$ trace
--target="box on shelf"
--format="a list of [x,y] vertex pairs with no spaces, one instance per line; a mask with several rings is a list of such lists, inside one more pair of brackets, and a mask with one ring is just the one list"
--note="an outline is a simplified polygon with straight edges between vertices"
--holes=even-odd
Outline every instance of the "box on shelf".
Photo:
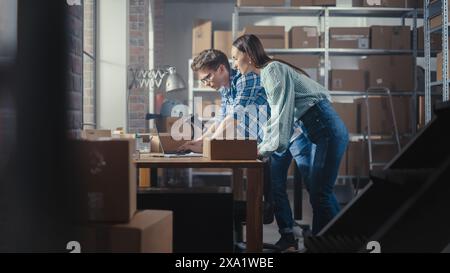
[[348,130],[349,133],[358,133],[358,122],[360,118],[360,110],[358,110],[358,104],[354,103],[340,103],[334,102],[332,105],[335,110],[346,126]]
[[111,139],[94,141],[79,140],[71,142],[71,153],[76,163],[73,167],[73,178],[75,182],[72,189],[74,200],[73,204],[79,204],[76,209],[79,214],[79,219],[83,222],[88,221],[111,222],[128,222],[136,211],[136,189],[137,185],[136,176],[136,168],[132,161],[134,157],[135,148],[135,139]]
[[229,59],[231,59],[231,49],[233,41],[232,32],[230,31],[214,31],[214,48],[221,51],[226,54]]
[[261,41],[265,49],[270,49],[275,48],[279,49],[281,48],[285,48],[285,31],[284,26],[246,26],[243,31],[244,34],[253,34],[257,36]]
[[319,46],[319,41],[320,35],[316,26],[296,26],[291,28],[289,32],[289,48],[318,48]]
[[412,91],[414,87],[413,70],[413,56],[399,56],[371,56],[361,59],[359,65],[360,69],[368,72],[368,87],[371,88],[384,87],[388,88],[392,91]]
[[[418,109],[419,113],[418,122],[418,127],[421,128],[424,126],[425,126],[425,97],[423,96],[419,96],[418,103]],[[436,103],[437,102],[442,101],[442,96],[438,95],[432,95],[431,98],[431,103],[432,117],[433,115],[433,110]]]
[[[442,50],[442,35],[439,33],[432,33],[430,37],[431,50]],[[423,27],[419,27],[417,30],[417,35],[418,47],[417,45],[418,50],[424,50],[424,29]]]
[[193,56],[197,56],[203,50],[212,48],[212,21],[207,19],[196,19],[194,22],[193,30],[192,45],[192,54]]
[[352,28],[340,27],[335,28],[330,28],[330,48],[345,48],[364,49],[368,49],[370,46],[369,40],[370,36],[370,28],[366,27],[356,27]]
[[319,77],[319,72],[320,58],[321,57],[312,55],[292,54],[280,54],[278,55],[274,55],[273,58],[285,61],[304,70],[313,80],[318,81]]
[[330,82],[331,90],[336,91],[357,91],[362,92],[366,90],[366,76],[364,70],[344,70],[336,69],[330,71]]
[[371,32],[371,49],[386,49],[403,50],[407,50],[411,49],[411,31],[409,26],[371,26],[370,30]]
[[[394,133],[394,127],[389,99],[388,97],[369,97],[370,116],[371,134],[389,135]],[[397,127],[400,134],[411,133],[411,101],[409,97],[392,97],[394,110],[396,117]],[[356,102],[361,105],[361,133],[366,132],[368,126],[367,119],[367,109],[365,99],[357,99]]]
[[231,140],[225,139],[204,139],[203,146],[203,156],[211,160],[255,160],[257,157],[257,140],[245,140],[235,139]]
[[[437,81],[443,81],[443,53],[441,52],[437,54],[436,68],[437,76]],[[450,70],[448,65],[447,68],[448,75],[450,78]]]

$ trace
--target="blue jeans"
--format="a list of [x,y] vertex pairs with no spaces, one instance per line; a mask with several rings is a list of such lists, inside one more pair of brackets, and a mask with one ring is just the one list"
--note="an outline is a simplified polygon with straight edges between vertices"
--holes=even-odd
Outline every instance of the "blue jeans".
[[[280,153],[276,152],[271,155],[271,177],[272,199],[274,207],[274,213],[279,229],[280,234],[292,233],[294,221],[286,189],[287,175],[289,165],[294,157],[298,169],[307,188],[309,190],[311,169],[314,156],[315,145],[303,134],[302,134],[289,144],[288,149]],[[298,180],[293,182],[298,183]]]
[[341,160],[346,149],[349,138],[347,129],[343,122],[333,108],[328,100],[322,100],[310,108],[300,119],[303,123],[305,136],[316,146],[313,164],[311,169],[309,190],[310,200],[313,211],[313,225],[312,230],[313,234],[317,234],[323,228],[338,214],[340,208],[333,191]]

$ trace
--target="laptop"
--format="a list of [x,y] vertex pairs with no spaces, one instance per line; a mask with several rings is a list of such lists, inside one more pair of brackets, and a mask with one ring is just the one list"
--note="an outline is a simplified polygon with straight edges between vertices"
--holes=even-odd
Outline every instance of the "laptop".
[[173,139],[169,133],[161,133],[157,130],[158,135],[160,142],[160,146],[163,153],[164,157],[203,157],[203,153],[185,152],[177,152],[177,149],[182,145],[188,141],[189,140],[183,140],[177,141]]

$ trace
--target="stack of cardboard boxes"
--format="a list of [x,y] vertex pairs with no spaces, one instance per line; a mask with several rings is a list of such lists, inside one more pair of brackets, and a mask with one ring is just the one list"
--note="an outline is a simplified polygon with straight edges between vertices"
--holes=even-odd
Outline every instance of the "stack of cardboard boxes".
[[71,192],[74,199],[72,203],[76,205],[77,219],[80,224],[78,230],[79,241],[84,252],[172,252],[172,211],[136,211],[137,184],[136,167],[132,162],[134,153],[136,148],[134,139],[102,139],[100,140],[76,140],[71,143],[71,152],[76,164],[73,168],[74,184]]
[[[414,61],[411,55],[397,55],[392,56],[370,56],[360,59],[357,69],[334,69],[330,71],[330,90],[337,91],[366,91],[369,87],[374,88],[388,87],[392,92],[399,91],[412,91],[414,87],[413,71],[414,67]],[[412,33],[409,26],[372,26],[368,27],[347,28],[343,27],[330,28],[330,48],[367,49],[410,50]],[[316,26],[294,26],[286,33],[283,26],[247,26],[242,33],[251,33],[257,35],[261,40],[265,48],[318,48],[323,47],[323,35]],[[334,103],[334,107],[343,119],[350,132],[357,134],[363,133],[366,129],[365,100],[356,100],[350,103]],[[315,80],[320,81],[320,56],[296,54],[276,54],[271,57],[286,61],[305,70]],[[367,174],[361,170],[368,170],[368,159],[363,162],[358,162],[362,152],[368,154],[366,142],[350,143],[348,150],[345,164],[352,163],[341,167],[348,174]],[[377,115],[381,110],[390,115],[390,108],[386,108],[387,98],[375,98],[370,100],[371,106],[371,111],[374,111],[372,125],[381,134],[392,134],[392,119],[384,115]],[[353,7],[421,8],[424,1],[410,0],[353,0]],[[394,97],[394,108],[396,112],[400,133],[409,132],[411,128],[410,119],[410,98],[404,97]],[[232,40],[230,32],[217,32],[214,36],[214,47],[229,53]],[[285,6],[285,0],[268,0],[264,1],[248,0],[238,0],[237,6]],[[291,0],[291,6],[335,6],[337,1],[329,0]],[[424,35],[419,28],[419,43],[418,48],[424,48],[420,38]],[[436,36],[434,48],[440,48],[440,37]],[[392,156],[387,154],[386,158]]]

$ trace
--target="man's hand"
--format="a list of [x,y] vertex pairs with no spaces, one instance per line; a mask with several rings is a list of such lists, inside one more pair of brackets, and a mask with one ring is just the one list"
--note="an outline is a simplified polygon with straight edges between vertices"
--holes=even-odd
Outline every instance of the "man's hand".
[[177,150],[177,152],[182,152],[191,151],[197,153],[202,153],[203,151],[203,141],[201,140],[192,140],[194,141],[189,141],[180,146]]

